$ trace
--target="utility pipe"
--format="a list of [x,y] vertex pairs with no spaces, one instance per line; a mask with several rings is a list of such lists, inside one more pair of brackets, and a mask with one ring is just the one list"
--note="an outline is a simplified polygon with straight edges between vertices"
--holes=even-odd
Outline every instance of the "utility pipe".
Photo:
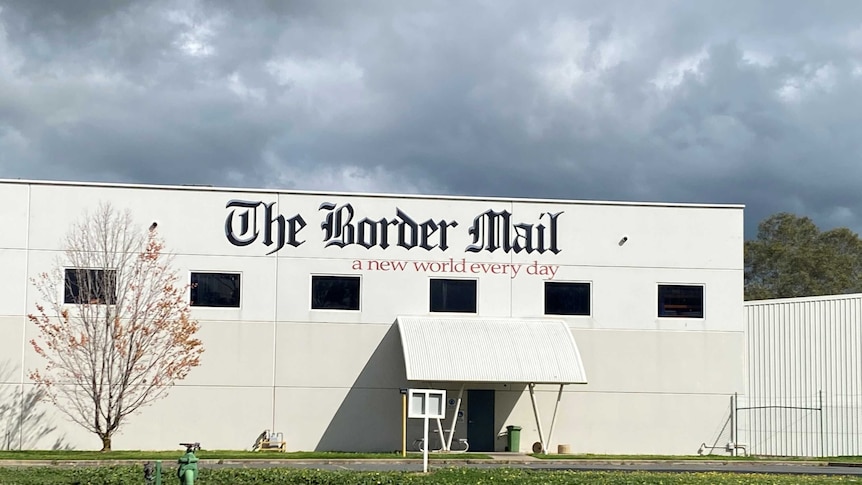
[[[730,443],[736,443],[736,393],[732,393],[730,397]],[[735,447],[727,451],[730,451],[730,456],[736,456],[736,447]]]
[[402,389],[401,392],[402,409],[402,413],[401,446],[401,451],[402,457],[406,457],[406,437],[407,415],[407,394],[406,389]]

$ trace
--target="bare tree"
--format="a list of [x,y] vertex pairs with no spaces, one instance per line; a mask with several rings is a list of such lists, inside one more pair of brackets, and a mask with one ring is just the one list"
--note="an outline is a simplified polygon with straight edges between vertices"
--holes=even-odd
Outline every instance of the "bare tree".
[[199,365],[203,346],[195,336],[200,325],[191,319],[187,295],[188,285],[181,282],[154,224],[148,230],[136,224],[129,211],[121,212],[104,202],[95,211],[71,226],[65,238],[65,261],[59,262],[52,272],[40,274],[33,282],[41,297],[36,313],[29,315],[29,320],[39,328],[38,337],[30,341],[34,350],[47,361],[45,368],[31,372],[30,378],[45,390],[45,396],[73,421],[100,437],[103,451],[110,451],[112,437],[129,415],[164,395],[170,387],[187,376],[191,369]]

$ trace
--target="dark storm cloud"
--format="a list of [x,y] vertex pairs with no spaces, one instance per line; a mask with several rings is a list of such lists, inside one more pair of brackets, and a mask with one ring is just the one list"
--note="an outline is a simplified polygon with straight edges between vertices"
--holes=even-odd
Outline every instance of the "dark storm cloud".
[[861,163],[862,2],[759,2],[422,2],[42,1],[0,1],[0,177],[180,184],[187,183],[329,190],[442,193],[552,198],[745,203],[748,237],[760,219],[779,210],[812,216],[823,228],[843,225],[862,231]]

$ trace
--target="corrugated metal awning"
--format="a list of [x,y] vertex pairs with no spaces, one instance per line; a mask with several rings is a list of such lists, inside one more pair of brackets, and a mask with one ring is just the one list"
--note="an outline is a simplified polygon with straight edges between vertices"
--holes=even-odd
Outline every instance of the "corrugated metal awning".
[[588,382],[578,348],[568,327],[563,321],[542,319],[421,317],[399,316],[397,320],[404,356],[407,380],[416,381],[539,383],[569,384]]

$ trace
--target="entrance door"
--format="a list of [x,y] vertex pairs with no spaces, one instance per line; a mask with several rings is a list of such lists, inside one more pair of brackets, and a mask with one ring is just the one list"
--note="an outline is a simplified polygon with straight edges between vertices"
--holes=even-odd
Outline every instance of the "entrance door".
[[495,390],[467,390],[467,416],[468,420],[467,429],[467,436],[470,451],[478,451],[491,452],[495,451],[495,440],[496,436],[494,422],[494,404]]

